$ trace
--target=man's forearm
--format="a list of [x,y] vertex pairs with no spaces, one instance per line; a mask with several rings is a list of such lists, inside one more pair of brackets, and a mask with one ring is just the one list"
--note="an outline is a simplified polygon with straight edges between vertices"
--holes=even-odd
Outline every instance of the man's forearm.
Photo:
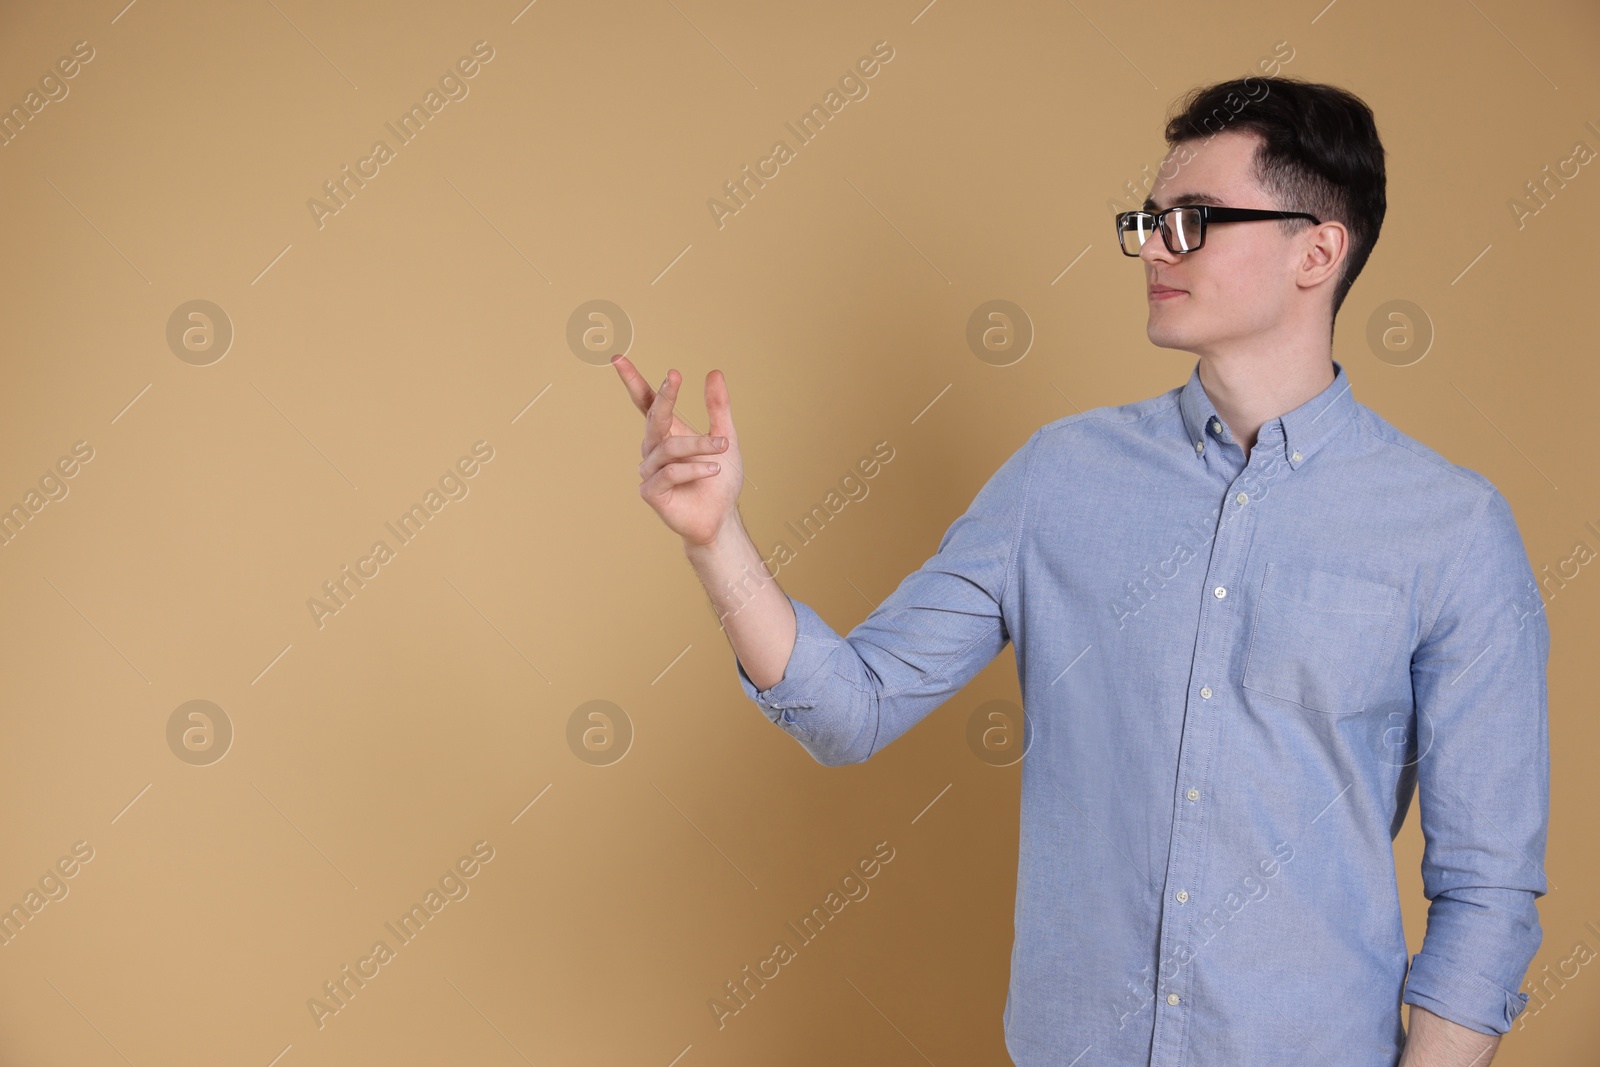
[[1446,1019],[1416,1004],[1411,1004],[1407,1039],[1399,1067],[1488,1067],[1494,1056],[1500,1040],[1500,1036],[1486,1034]]
[[684,547],[686,556],[704,586],[733,649],[749,678],[760,689],[767,690],[782,680],[795,643],[796,621],[791,603],[765,565],[736,510],[711,544],[701,545],[686,541]]

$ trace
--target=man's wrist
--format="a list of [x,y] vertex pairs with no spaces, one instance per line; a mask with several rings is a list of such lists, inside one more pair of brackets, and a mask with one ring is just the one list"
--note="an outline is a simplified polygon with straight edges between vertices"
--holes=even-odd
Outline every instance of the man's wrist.
[[736,506],[725,517],[711,538],[705,542],[697,542],[687,537],[683,538],[683,546],[685,553],[692,561],[697,557],[712,558],[725,553],[731,548],[740,547],[749,540]]

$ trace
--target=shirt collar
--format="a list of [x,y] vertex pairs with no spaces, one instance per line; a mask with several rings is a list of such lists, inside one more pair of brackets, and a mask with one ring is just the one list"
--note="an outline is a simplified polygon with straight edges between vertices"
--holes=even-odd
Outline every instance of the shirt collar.
[[[1285,460],[1295,469],[1305,462],[1338,431],[1355,411],[1355,401],[1343,365],[1334,359],[1334,381],[1321,392],[1293,410],[1268,420],[1258,434],[1258,443],[1282,448]],[[1233,440],[1231,433],[1219,417],[1202,384],[1197,360],[1188,382],[1179,392],[1178,401],[1190,448],[1198,457],[1203,450],[1200,446],[1215,440]],[[1214,424],[1222,427],[1219,433]]]

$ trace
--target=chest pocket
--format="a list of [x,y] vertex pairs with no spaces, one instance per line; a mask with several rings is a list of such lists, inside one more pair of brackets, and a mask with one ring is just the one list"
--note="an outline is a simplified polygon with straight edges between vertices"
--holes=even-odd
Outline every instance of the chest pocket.
[[1243,687],[1329,715],[1360,712],[1378,670],[1386,664],[1399,605],[1400,589],[1387,583],[1297,564],[1269,562],[1258,593],[1243,681]]

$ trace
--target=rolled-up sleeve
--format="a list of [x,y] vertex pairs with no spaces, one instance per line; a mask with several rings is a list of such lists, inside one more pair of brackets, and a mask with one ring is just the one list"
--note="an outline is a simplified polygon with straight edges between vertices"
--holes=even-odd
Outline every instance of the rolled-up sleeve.
[[1433,622],[1413,655],[1411,670],[1417,717],[1417,776],[1421,822],[1425,843],[1422,873],[1429,908],[1422,950],[1412,958],[1402,1000],[1479,1032],[1503,1035],[1530,998],[1518,990],[1543,936],[1535,901],[1547,891],[1544,863],[1549,809],[1549,755],[1546,669],[1550,642],[1547,618],[1510,506],[1498,489],[1489,489],[1466,544],[1445,580]]
[[759,691],[734,656],[741,688],[774,721],[821,763],[830,766],[864,762],[957,692],[1001,652],[1010,638],[1001,609],[1015,568],[1025,514],[1032,459],[1042,428],[1003,463],[976,495],[969,508],[946,531],[935,554],[843,638],[805,603],[791,596],[797,627],[795,645],[780,682]]

